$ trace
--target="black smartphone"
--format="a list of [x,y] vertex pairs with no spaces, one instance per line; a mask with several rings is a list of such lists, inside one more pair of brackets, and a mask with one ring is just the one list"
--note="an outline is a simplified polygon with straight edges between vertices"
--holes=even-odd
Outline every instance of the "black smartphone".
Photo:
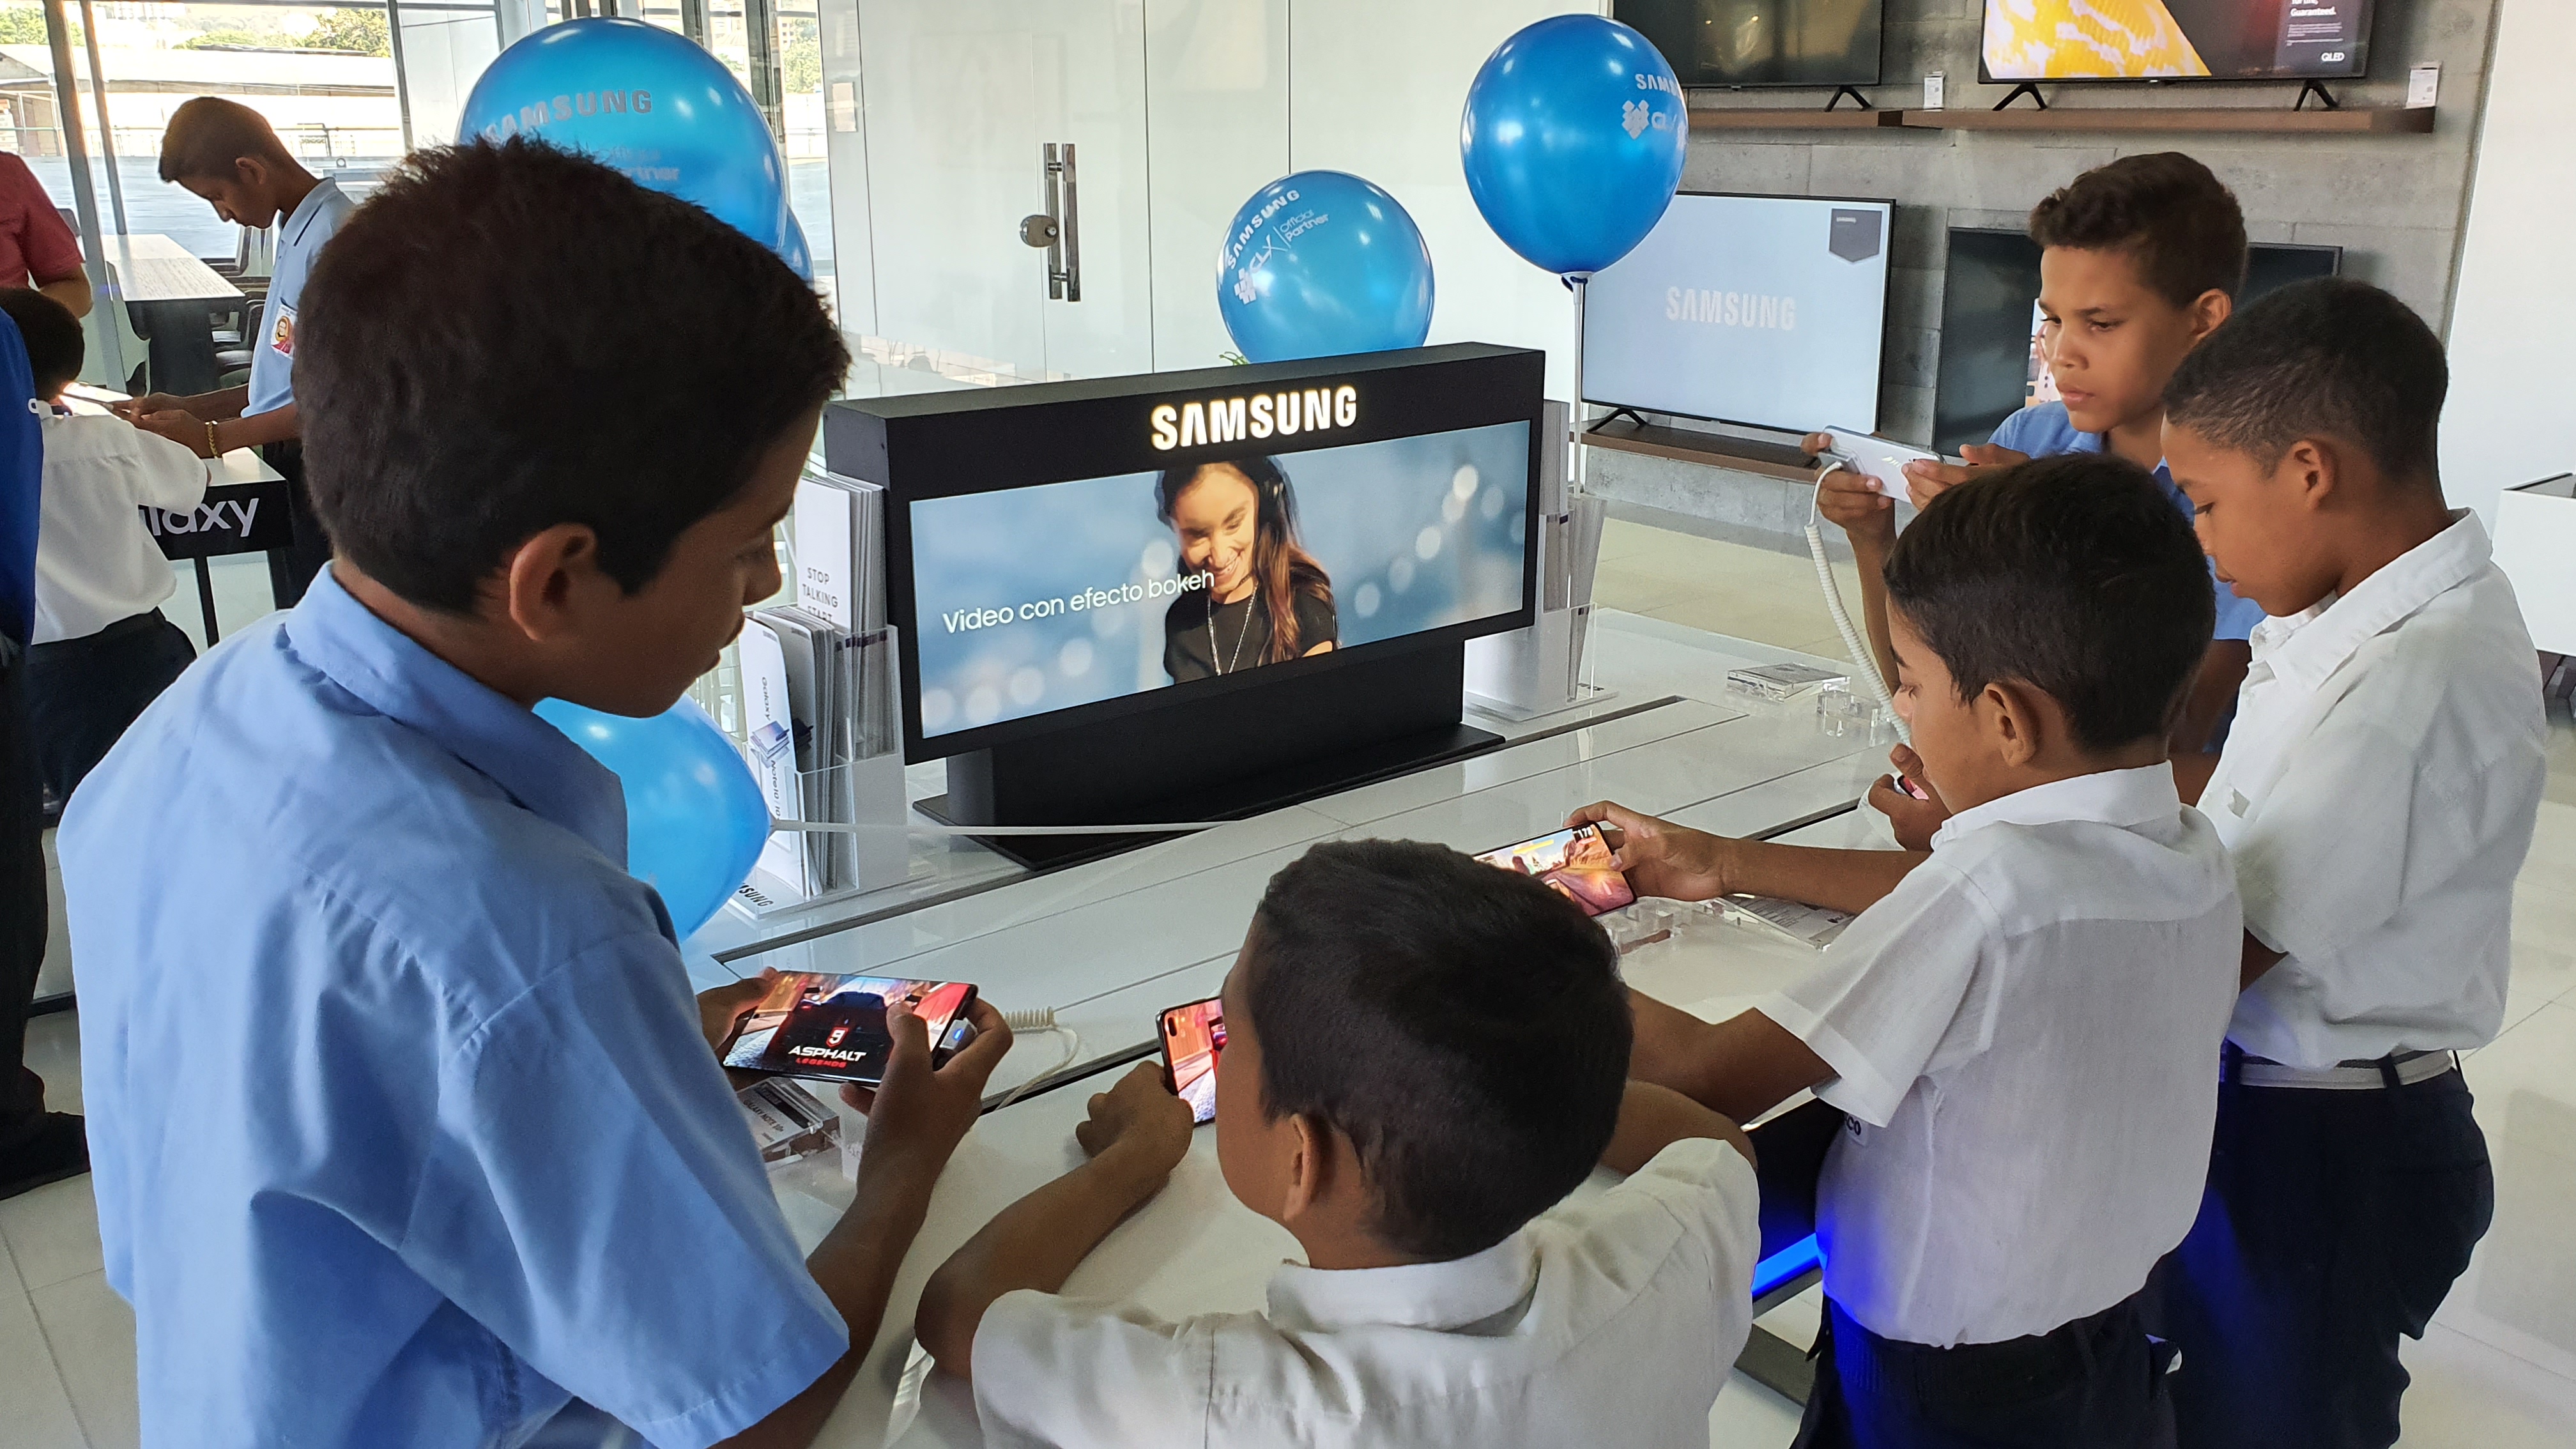
[[1633,904],[1637,898],[1626,877],[1613,865],[1614,853],[1598,825],[1584,825],[1478,854],[1476,860],[1532,876],[1575,903],[1586,915],[1595,916]]
[[1212,998],[1165,1009],[1158,1015],[1158,1035],[1163,1056],[1167,1085],[1192,1107],[1194,1123],[1207,1123],[1215,1114],[1217,1064],[1227,1040],[1220,999]]
[[881,1082],[894,1044],[886,1020],[890,1008],[907,1005],[922,1021],[933,1044],[933,1065],[943,1062],[972,1035],[963,1018],[978,991],[972,984],[812,972],[782,973],[767,995],[746,1015],[720,1055],[724,1066],[745,1071],[875,1085]]

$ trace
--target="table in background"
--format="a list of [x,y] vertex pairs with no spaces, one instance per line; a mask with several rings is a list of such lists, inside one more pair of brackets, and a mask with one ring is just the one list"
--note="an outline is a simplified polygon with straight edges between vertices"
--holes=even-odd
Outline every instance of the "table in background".
[[149,341],[150,389],[185,396],[213,391],[221,380],[209,315],[215,306],[244,301],[244,292],[178,243],[163,234],[105,235],[101,243],[133,325]]

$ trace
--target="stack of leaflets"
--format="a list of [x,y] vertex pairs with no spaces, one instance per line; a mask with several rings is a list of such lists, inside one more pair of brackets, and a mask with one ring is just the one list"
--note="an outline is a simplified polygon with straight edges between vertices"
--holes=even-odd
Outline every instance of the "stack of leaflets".
[[[753,611],[740,640],[746,752],[774,818],[855,825],[861,822],[854,766],[901,752],[892,636],[884,621],[883,488],[815,470],[800,483],[794,507],[797,602]],[[757,867],[798,898],[807,899],[858,885],[858,838],[851,833],[780,831],[770,837]]]
[[1725,676],[1729,691],[1756,696],[1774,702],[1782,702],[1831,686],[1849,683],[1849,674],[1792,662],[1738,668]]

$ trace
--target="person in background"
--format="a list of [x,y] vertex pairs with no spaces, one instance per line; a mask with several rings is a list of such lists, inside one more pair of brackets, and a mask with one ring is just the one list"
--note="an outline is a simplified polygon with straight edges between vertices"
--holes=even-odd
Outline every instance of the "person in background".
[[[1980,471],[2052,454],[2113,453],[2153,471],[2171,504],[2187,518],[2191,507],[2162,461],[2163,387],[2185,356],[2229,317],[2248,264],[2246,232],[2239,202],[2205,165],[2188,155],[2167,152],[2125,157],[2084,173],[2037,205],[2028,217],[2029,236],[2041,246],[2040,342],[2062,398],[2026,407],[1999,424],[1988,445],[1965,448],[1966,466],[1917,462],[1905,468],[1912,502],[1917,506]],[[2250,633],[2263,611],[2213,575],[2214,633],[2174,728],[2174,747],[2185,755],[2212,749],[2247,667]],[[1847,532],[1859,566],[1867,630],[1882,671],[1891,671],[1882,569],[1895,537],[1894,504],[1856,473],[1839,469],[1821,479],[1818,508]],[[1896,824],[1899,841],[1918,847],[1939,824],[1944,808],[1881,781],[1870,801]],[[1918,787],[1925,785],[1911,749],[1899,745],[1895,762]],[[1820,435],[1807,440],[1811,452],[1827,446]]]
[[292,607],[331,554],[329,538],[313,509],[304,477],[302,425],[291,374],[303,288],[314,260],[346,220],[354,205],[331,180],[314,176],[299,165],[262,115],[236,102],[201,95],[174,111],[163,136],[158,174],[210,203],[222,219],[256,230],[278,225],[276,259],[253,345],[249,384],[188,397],[154,393],[120,406],[121,413],[207,459],[238,448],[255,446],[290,486],[293,538],[290,548],[270,554],[272,593],[278,608]]
[[[1306,1262],[1280,1265],[1268,1284],[1268,1311],[1162,1320],[1138,1308],[1060,1297],[1066,1278],[1125,1215],[1156,1193],[1191,1147],[1193,1111],[1144,1063],[1095,1098],[1076,1136],[1089,1161],[1003,1211],[931,1276],[920,1300],[916,1336],[943,1372],[971,1378],[985,1443],[996,1449],[1138,1449],[1182,1445],[1635,1446],[1705,1443],[1710,1408],[1748,1334],[1758,1233],[1752,1147],[1734,1123],[1664,1088],[1628,1081],[1629,1011],[1613,947],[1594,923],[1533,879],[1421,842],[1368,840],[1318,844],[1272,877],[1223,989],[1224,1050],[1216,1060],[1217,1165],[1236,1200],[1295,1236]],[[1599,1162],[1632,1175],[1594,1201],[1559,1207]]]
[[78,240],[45,189],[18,154],[0,151],[0,288],[31,287],[61,303],[76,319],[87,316],[93,304],[92,288],[86,274]]
[[2441,341],[2404,303],[2359,281],[2300,282],[2252,303],[2181,365],[2165,391],[2164,445],[2216,566],[2270,615],[2257,631],[2239,716],[2221,756],[2177,760],[2177,774],[2230,850],[2245,908],[2241,994],[2229,1026],[2205,1202],[2197,1224],[2168,1264],[2165,1331],[2183,1350],[2174,1392],[2185,1449],[2383,1449],[2399,1437],[2403,1336],[2421,1337],[2492,1220],[2496,1185],[2459,1056],[2494,1040],[2505,1019],[2516,881],[2530,846],[2547,775],[2547,724],[2522,610],[2474,511],[2449,507],[2438,472],[2437,428],[2449,380]]
[[1223,676],[1264,665],[1329,652],[1338,642],[1338,621],[1331,580],[1299,538],[1293,485],[1275,458],[1257,456],[1162,471],[1155,486],[1158,517],[1174,530],[1183,575],[1207,575],[1208,587],[1183,593],[1166,609],[1164,669],[1175,682]]
[[44,1081],[24,1067],[25,1032],[48,941],[49,897],[43,847],[42,792],[25,704],[26,652],[34,628],[43,444],[27,350],[13,321],[0,312],[0,1200],[88,1170],[84,1122],[78,1115],[46,1111]]
[[175,590],[175,576],[137,511],[142,507],[186,511],[198,507],[209,484],[209,464],[186,449],[103,412],[76,415],[63,405],[60,394],[78,375],[86,346],[80,323],[61,304],[35,291],[0,290],[0,305],[26,342],[37,398],[44,403],[44,462],[34,630],[28,665],[28,709],[45,788],[58,807],[135,719],[196,657],[187,637],[157,607]]

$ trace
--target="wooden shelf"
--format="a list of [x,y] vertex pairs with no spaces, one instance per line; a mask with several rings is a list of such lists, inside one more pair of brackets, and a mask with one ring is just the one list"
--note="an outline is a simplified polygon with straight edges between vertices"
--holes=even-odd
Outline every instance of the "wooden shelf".
[[1761,129],[1766,130],[1826,130],[1871,129],[1900,125],[1902,112],[1891,109],[1867,110],[1845,107],[1828,110],[1821,107],[1794,108],[1692,105],[1689,110],[1690,126],[1695,130]]
[[1765,456],[1756,456],[1738,449],[1764,447],[1760,444],[1702,432],[1630,423],[1610,423],[1585,432],[1582,439],[1589,446],[1735,470],[1800,483],[1813,483],[1816,465],[1781,461],[1782,446],[1765,449]]
[[[2065,107],[2048,108],[1909,110],[1898,112],[1896,124],[1915,129],[1972,130],[2031,132],[2215,132],[2289,134],[2426,134],[2434,130],[2435,108],[2347,107],[2341,109],[2108,107]],[[1699,123],[1699,112],[1691,113],[1694,126]]]

